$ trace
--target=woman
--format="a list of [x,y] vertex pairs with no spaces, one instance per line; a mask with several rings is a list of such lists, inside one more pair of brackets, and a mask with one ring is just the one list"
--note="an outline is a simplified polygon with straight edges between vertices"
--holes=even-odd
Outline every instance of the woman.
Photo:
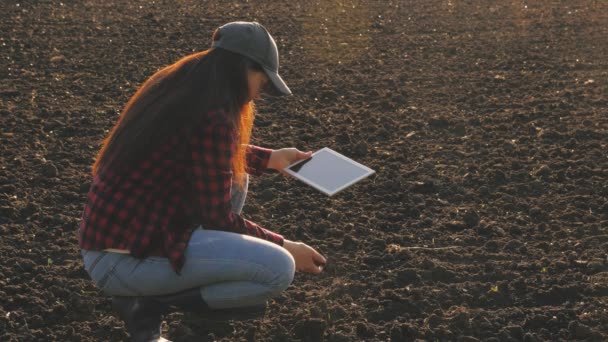
[[208,313],[216,317],[221,313],[228,318],[262,313],[268,299],[279,294],[289,286],[296,270],[319,274],[326,261],[324,257],[306,244],[288,240],[240,216],[247,190],[248,174],[260,175],[265,169],[281,170],[291,163],[312,156],[293,148],[271,150],[249,145],[254,113],[253,100],[259,99],[262,90],[277,94],[291,94],[289,89],[278,74],[278,54],[275,41],[259,23],[235,22],[224,25],[215,31],[211,49],[188,56],[156,73],[144,83],[127,104],[114,128],[104,142],[93,167],[93,181],[83,215],[79,239],[86,269],[99,288],[113,297],[113,307],[124,321],[131,336],[135,341],[165,340],[160,337],[161,315],[175,309]]

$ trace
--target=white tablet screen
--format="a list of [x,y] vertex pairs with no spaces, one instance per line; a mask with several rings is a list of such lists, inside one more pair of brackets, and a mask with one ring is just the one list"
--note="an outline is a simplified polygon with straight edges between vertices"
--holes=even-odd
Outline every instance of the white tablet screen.
[[313,154],[311,158],[300,162],[286,168],[287,172],[327,194],[332,195],[354,183],[374,173],[374,171],[328,148],[324,148]]

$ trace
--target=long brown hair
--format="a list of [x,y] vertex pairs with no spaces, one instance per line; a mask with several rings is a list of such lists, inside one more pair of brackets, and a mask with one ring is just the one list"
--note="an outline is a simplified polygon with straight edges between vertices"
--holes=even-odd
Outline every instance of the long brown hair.
[[124,108],[117,122],[108,136],[104,140],[92,169],[93,175],[102,174],[109,168],[132,165],[147,155],[168,137],[177,133],[180,129],[191,127],[201,114],[211,110],[222,110],[234,124],[236,137],[232,168],[238,183],[242,185],[246,166],[244,145],[249,143],[254,116],[254,105],[249,99],[247,69],[262,70],[261,66],[241,55],[220,48],[216,48],[192,54],[160,70],[143,83]]

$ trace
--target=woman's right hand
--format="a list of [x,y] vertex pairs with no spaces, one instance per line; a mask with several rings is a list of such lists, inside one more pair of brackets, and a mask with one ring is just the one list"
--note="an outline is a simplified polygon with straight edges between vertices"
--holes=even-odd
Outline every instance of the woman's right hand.
[[324,257],[313,248],[301,242],[295,242],[285,239],[283,246],[293,257],[295,261],[296,270],[309,273],[317,274],[321,273],[326,262],[326,258]]

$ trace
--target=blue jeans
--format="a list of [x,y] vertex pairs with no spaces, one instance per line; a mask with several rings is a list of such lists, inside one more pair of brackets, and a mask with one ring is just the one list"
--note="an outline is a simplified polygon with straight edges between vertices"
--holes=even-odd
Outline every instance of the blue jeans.
[[[185,252],[186,262],[179,275],[174,272],[168,259],[163,257],[148,257],[144,259],[138,259],[126,254],[87,250],[82,251],[85,268],[93,280],[104,293],[114,296],[144,296],[168,294],[199,287],[202,297],[212,309],[224,309],[260,305],[284,291],[292,282],[295,270],[294,258],[283,248],[273,243],[257,238],[230,232],[200,229],[194,231]],[[234,186],[232,193],[232,205],[235,212],[240,213],[244,205],[247,189],[246,185],[242,191]]]

